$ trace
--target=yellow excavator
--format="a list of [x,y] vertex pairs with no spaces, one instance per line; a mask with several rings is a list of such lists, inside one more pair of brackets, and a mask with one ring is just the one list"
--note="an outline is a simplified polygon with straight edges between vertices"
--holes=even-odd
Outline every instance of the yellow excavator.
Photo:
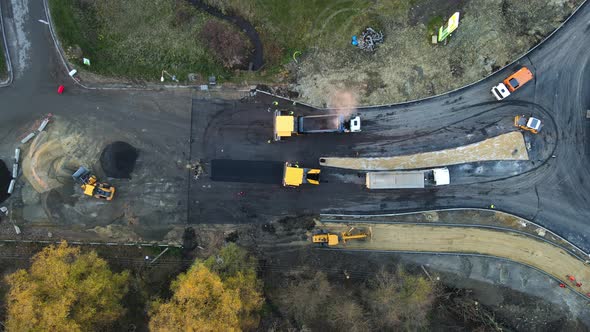
[[80,184],[84,194],[90,196],[109,201],[114,198],[115,189],[116,188],[107,183],[98,182],[98,180],[96,176],[92,174],[89,170],[82,166],[72,175],[73,179]]
[[349,231],[339,233],[331,233],[327,231],[322,231],[312,236],[312,242],[318,244],[326,246],[334,246],[339,244],[340,240],[345,244],[347,240],[365,239],[371,236],[371,232],[365,232],[361,230],[357,230],[353,227],[348,230]]
[[297,163],[286,162],[284,167],[283,178],[283,186],[288,187],[297,187],[301,185],[306,183],[315,185],[319,185],[319,181],[320,169],[301,168]]

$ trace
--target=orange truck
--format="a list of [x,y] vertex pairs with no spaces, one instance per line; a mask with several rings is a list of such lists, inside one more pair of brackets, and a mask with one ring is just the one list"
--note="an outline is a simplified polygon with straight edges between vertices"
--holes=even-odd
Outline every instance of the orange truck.
[[491,92],[497,100],[502,100],[531,80],[533,79],[533,74],[527,67],[523,67],[506,78],[502,83],[500,83],[492,88]]

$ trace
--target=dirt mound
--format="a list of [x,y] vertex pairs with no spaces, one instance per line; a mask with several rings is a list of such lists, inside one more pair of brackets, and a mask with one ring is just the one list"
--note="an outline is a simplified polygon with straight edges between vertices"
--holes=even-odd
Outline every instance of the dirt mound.
[[135,166],[135,163],[138,156],[138,152],[134,147],[127,143],[119,141],[117,141],[105,147],[101,154],[100,159],[101,165],[103,170],[108,177],[117,178],[125,178],[130,179]]
[[10,183],[12,178],[12,176],[5,163],[1,160],[0,161],[0,203],[4,202],[10,195],[7,192]]

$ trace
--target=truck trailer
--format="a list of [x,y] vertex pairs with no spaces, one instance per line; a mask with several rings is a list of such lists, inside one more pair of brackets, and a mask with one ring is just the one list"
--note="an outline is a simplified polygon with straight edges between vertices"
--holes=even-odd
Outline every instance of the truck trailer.
[[422,188],[446,185],[450,184],[450,176],[447,168],[438,168],[434,169],[428,170],[404,171],[390,171],[368,172],[366,175],[366,187],[369,189],[399,189]]
[[314,115],[306,116],[297,116],[276,110],[274,118],[274,137],[275,141],[279,141],[282,137],[289,137],[294,135],[316,133],[327,133],[336,132],[340,133],[347,132],[358,132],[361,130],[360,117],[358,116],[349,117],[337,114]]

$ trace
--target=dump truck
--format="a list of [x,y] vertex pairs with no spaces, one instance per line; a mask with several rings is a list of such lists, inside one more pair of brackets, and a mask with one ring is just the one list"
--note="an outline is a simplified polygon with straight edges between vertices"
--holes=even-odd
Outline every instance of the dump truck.
[[371,231],[367,232],[351,227],[349,231],[339,233],[329,232],[325,230],[320,231],[312,236],[312,241],[313,243],[325,246],[334,246],[339,244],[340,240],[344,243],[349,240],[360,239],[366,239],[370,237]]
[[296,163],[285,162],[283,176],[283,186],[288,187],[297,187],[303,184],[308,184],[319,185],[320,169],[302,168]]
[[514,126],[524,130],[526,131],[530,131],[531,133],[536,134],[541,130],[543,126],[541,120],[538,119],[531,116],[529,117],[524,116],[526,115],[517,115],[514,119]]
[[80,184],[84,194],[90,196],[101,199],[104,199],[109,201],[113,199],[116,188],[107,183],[99,182],[96,176],[92,174],[89,170],[82,166],[71,176],[75,181]]
[[333,114],[302,116],[297,116],[283,111],[277,110],[274,116],[274,140],[277,141],[284,137],[289,137],[294,135],[315,133],[350,132],[357,132],[361,131],[360,117],[356,116],[348,117],[344,115]]
[[366,187],[369,189],[400,189],[421,188],[445,185],[450,184],[450,176],[447,168],[435,168],[437,169],[426,170],[404,171],[388,171],[368,172],[366,175]]
[[533,74],[527,67],[523,67],[505,79],[500,83],[492,88],[491,92],[494,97],[498,100],[502,100],[531,80],[533,79]]

